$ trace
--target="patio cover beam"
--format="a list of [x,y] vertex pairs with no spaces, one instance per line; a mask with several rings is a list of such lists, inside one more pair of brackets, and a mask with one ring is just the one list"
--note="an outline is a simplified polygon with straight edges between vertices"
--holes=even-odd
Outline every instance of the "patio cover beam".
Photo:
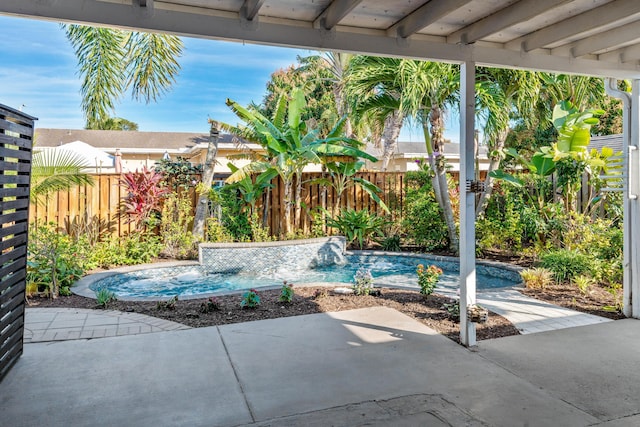
[[257,15],[265,0],[245,0],[241,8],[240,14],[242,18],[252,22]]
[[406,38],[433,23],[466,4],[471,0],[431,0],[414,11],[388,29],[386,34],[390,37],[395,37]]
[[625,19],[640,16],[640,3],[636,0],[616,0],[611,2],[564,20],[545,27],[525,36],[513,40],[506,45],[507,48],[513,48],[517,49],[522,48],[523,51],[527,52],[547,46],[564,39]]
[[619,49],[607,52],[598,56],[605,60],[616,60],[622,63],[627,63],[634,62],[640,60],[640,44],[634,44],[636,45],[629,46]]
[[101,25],[145,31],[153,31],[223,40],[253,42],[281,46],[327,50],[458,63],[472,61],[479,65],[619,78],[640,78],[640,68],[635,63],[603,62],[588,57],[578,58],[554,56],[546,52],[540,53],[509,50],[499,46],[481,44],[467,45],[453,45],[446,43],[444,39],[424,38],[419,35],[406,39],[406,43],[398,43],[397,38],[387,36],[385,31],[358,31],[348,27],[337,26],[333,32],[314,28],[312,22],[290,21],[260,16],[260,25],[253,26],[239,25],[240,13],[158,2],[154,2],[154,13],[144,13],[145,9],[131,4],[86,0],[67,0],[63,2],[47,0],[1,0],[0,13],[61,21],[85,23],[92,25]]
[[476,330],[475,323],[469,322],[467,308],[476,303],[475,215],[475,194],[470,189],[468,185],[475,177],[475,66],[473,62],[468,61],[460,64],[460,167],[459,184],[460,206],[460,244],[459,255],[460,265],[459,269],[460,293],[460,335],[461,343],[466,346],[476,346]]
[[331,30],[357,6],[364,0],[334,0],[322,13],[314,22],[314,27],[318,28],[322,28],[326,30]]
[[640,26],[636,21],[628,24],[585,38],[571,44],[570,50],[573,57],[578,57],[609,48],[616,47],[632,39],[640,40]]
[[546,11],[572,1],[573,0],[521,0],[465,27],[453,33],[447,37],[447,43],[459,43],[468,44],[473,43],[483,38],[496,33],[504,29],[528,20]]

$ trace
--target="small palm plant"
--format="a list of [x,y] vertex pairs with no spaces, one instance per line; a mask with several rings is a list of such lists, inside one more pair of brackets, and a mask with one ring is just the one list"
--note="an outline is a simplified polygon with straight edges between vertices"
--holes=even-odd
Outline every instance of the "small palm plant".
[[83,171],[88,166],[81,156],[70,151],[50,149],[34,152],[32,159],[31,184],[30,198],[32,203],[45,204],[48,196],[60,190],[66,190],[78,185],[93,185],[94,181],[92,177]]

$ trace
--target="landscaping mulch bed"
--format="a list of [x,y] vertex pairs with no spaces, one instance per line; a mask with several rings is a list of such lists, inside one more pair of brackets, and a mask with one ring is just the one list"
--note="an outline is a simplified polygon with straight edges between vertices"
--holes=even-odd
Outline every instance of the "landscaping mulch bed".
[[[380,296],[361,296],[334,294],[332,288],[296,287],[293,302],[288,304],[279,302],[280,290],[258,291],[262,302],[256,309],[240,308],[242,295],[229,295],[216,297],[221,309],[205,313],[201,312],[201,306],[207,299],[183,300],[177,301],[174,309],[160,308],[157,302],[117,301],[109,304],[109,309],[140,313],[177,322],[194,327],[201,327],[309,314],[339,311],[378,306],[390,307],[410,316],[440,333],[459,342],[459,324],[449,318],[449,313],[443,308],[444,304],[454,302],[449,298],[435,294],[426,298],[416,291],[382,288]],[[495,338],[520,334],[509,321],[491,312],[487,323],[477,325],[477,336],[479,340]],[[53,307],[96,308],[96,300],[73,295],[54,299],[33,297],[28,300],[32,307]],[[314,295],[318,289],[327,289],[326,296],[316,297]]]
[[555,284],[547,286],[543,289],[525,289],[521,290],[522,294],[560,306],[587,313],[613,319],[621,319],[625,317],[621,312],[613,309],[616,305],[616,300],[620,301],[622,290],[620,289],[616,290],[615,296],[601,286],[597,285],[592,285],[583,294],[575,285],[565,284]]

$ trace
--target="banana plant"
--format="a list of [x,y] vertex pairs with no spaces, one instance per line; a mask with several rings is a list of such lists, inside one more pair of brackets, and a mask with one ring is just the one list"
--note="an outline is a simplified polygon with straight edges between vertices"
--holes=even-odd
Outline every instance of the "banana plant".
[[[240,192],[243,201],[249,208],[249,216],[252,216],[256,211],[256,204],[266,189],[274,187],[269,182],[278,175],[276,170],[272,168],[268,168],[253,179],[252,175],[244,175],[243,178],[236,181],[232,184]],[[236,172],[240,169],[231,163],[227,164],[232,173]]]
[[[389,210],[385,203],[381,200],[378,194],[381,190],[376,185],[365,179],[354,176],[364,167],[364,162],[358,160],[356,161],[349,161],[331,162],[324,164],[331,178],[320,178],[311,180],[310,183],[324,185],[328,187],[333,187],[336,193],[334,200],[334,205],[332,210],[335,216],[339,213],[342,196],[349,189],[356,186],[365,191],[385,212],[389,213]],[[351,209],[351,205],[347,204],[347,209]]]
[[[363,158],[376,162],[377,159],[359,148],[361,144],[357,141],[344,136],[344,118],[337,123],[324,139],[320,137],[318,128],[311,129],[301,118],[306,104],[304,93],[301,89],[295,87],[289,97],[281,96],[271,120],[252,107],[244,108],[234,101],[227,99],[227,105],[245,124],[240,126],[221,124],[222,128],[249,141],[255,142],[263,146],[266,151],[266,156],[238,170],[229,177],[228,182],[233,182],[252,172],[263,172],[269,168],[273,168],[281,178],[284,184],[284,208],[283,234],[286,235],[293,231],[295,225],[300,225],[301,206],[302,172],[305,166],[312,163],[322,163],[323,158],[335,156],[344,156],[356,159]],[[292,221],[292,209],[295,205],[295,221]]]

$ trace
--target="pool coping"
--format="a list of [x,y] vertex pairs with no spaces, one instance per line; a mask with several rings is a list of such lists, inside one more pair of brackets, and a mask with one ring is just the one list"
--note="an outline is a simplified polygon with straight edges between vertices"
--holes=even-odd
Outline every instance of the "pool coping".
[[[117,274],[133,272],[146,269],[179,267],[184,266],[200,266],[199,261],[169,261],[165,262],[141,264],[97,272],[83,277],[70,288],[73,293],[87,298],[96,299],[96,293],[89,288],[95,282]],[[458,263],[460,258],[456,257],[410,252],[370,251],[352,250],[345,252],[345,256],[353,255],[358,256],[402,256],[442,262]],[[516,273],[523,271],[522,267],[495,261],[477,260],[475,264],[479,265],[503,269]],[[214,296],[241,294],[247,290],[234,290],[218,292],[179,296],[181,300],[188,300],[208,298]],[[299,287],[330,286],[350,286],[352,283],[338,282],[311,282],[307,283],[295,284]],[[173,296],[165,297],[118,297],[122,301],[169,301]],[[381,283],[374,283],[374,286],[416,290],[416,287]],[[481,292],[490,292],[504,290],[510,287],[503,287],[492,289],[486,289]],[[264,286],[259,290],[270,290],[279,289],[281,286]],[[517,289],[517,285],[513,285],[512,289]]]

